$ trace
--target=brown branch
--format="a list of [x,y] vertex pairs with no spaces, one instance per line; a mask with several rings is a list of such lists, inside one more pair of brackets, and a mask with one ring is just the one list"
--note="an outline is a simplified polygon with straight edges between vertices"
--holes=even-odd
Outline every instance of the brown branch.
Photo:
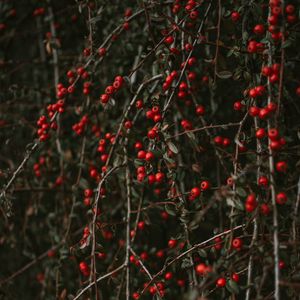
[[214,84],[216,81],[216,77],[218,73],[218,61],[219,49],[220,37],[221,25],[222,11],[221,0],[218,0],[218,16],[217,33],[216,48],[214,62]]
[[[153,281],[153,277],[150,272],[143,263],[141,259],[131,247],[130,248],[130,252],[136,257],[139,262],[140,265],[147,275],[151,281]],[[155,282],[154,285],[156,288],[156,294],[158,299],[162,299],[160,295],[159,289],[158,288]]]
[[[97,283],[107,278],[108,278],[117,272],[121,270],[125,267],[125,266],[124,262],[123,264],[116,268],[112,271],[104,275],[97,278],[96,281]],[[91,282],[91,283],[80,291],[73,299],[73,300],[77,300],[78,299],[84,294],[92,287],[94,286],[95,282]]]
[[239,229],[245,227],[245,224],[241,224],[243,225],[239,225],[231,229],[227,230],[208,239],[207,240],[200,243],[196,244],[187,250],[180,254],[170,261],[166,263],[162,269],[154,275],[151,281],[146,284],[141,294],[145,294],[144,293],[152,282],[159,276],[163,274],[168,267],[182,258],[195,250],[204,246],[208,243],[214,240],[219,237],[221,237]]
[[[174,96],[176,90],[179,85],[187,67],[188,60],[189,60],[193,53],[193,50],[191,50],[184,63],[184,65],[181,71],[177,82],[171,94],[167,100],[162,112],[162,117],[164,120],[164,117],[169,107]],[[208,5],[202,20],[198,28],[197,32],[199,33],[201,32],[205,21],[212,6],[212,0]],[[194,48],[198,40],[198,38],[195,38],[192,44],[193,48]]]
[[208,125],[200,128],[196,128],[191,130],[187,130],[179,133],[168,138],[173,138],[190,133],[192,133],[207,130],[207,129],[220,128],[226,129],[226,127],[231,127],[240,126],[240,122],[238,122],[236,123],[219,124],[217,125]]

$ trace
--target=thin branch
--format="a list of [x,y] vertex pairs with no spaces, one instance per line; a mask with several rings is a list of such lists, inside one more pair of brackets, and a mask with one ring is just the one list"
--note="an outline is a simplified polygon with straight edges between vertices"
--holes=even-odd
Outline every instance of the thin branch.
[[[184,65],[181,71],[177,82],[176,83],[175,87],[174,87],[172,92],[168,99],[167,98],[166,103],[163,109],[162,116],[163,119],[169,107],[174,96],[176,90],[179,85],[187,67],[188,61],[191,57],[193,53],[193,49],[192,48],[184,63]],[[209,3],[204,15],[197,32],[199,33],[201,32],[205,21],[212,6],[212,1]],[[198,42],[198,38],[194,39],[192,46],[194,48],[197,42]]]
[[218,0],[218,16],[217,33],[216,48],[214,62],[214,83],[216,82],[216,78],[218,73],[218,61],[219,49],[220,37],[221,27],[222,9],[221,0]]
[[[153,277],[150,272],[146,267],[141,259],[131,247],[130,248],[130,252],[136,257],[139,262],[140,265],[147,275],[151,281],[153,281]],[[154,285],[156,288],[156,292],[157,298],[161,300],[163,298],[161,298],[159,290],[155,282]]]
[[126,273],[126,300],[130,300],[130,273],[129,258],[129,254],[131,246],[130,231],[131,211],[131,176],[129,167],[128,162],[128,157],[127,150],[126,148],[128,139],[126,139],[124,147],[125,156],[125,160],[124,163],[126,166],[126,178],[127,206],[126,227],[126,253],[125,257]]
[[[274,277],[275,292],[274,296],[275,300],[280,300],[280,287],[279,283],[280,279],[279,258],[279,250],[278,227],[278,219],[277,212],[276,197],[274,177],[274,162],[273,151],[271,147],[271,142],[270,138],[268,142],[269,162],[270,188],[271,190],[272,209],[273,213],[273,240],[274,246],[273,244],[274,250],[274,267],[275,279]],[[271,84],[269,78],[268,79],[267,85],[268,89],[268,104],[272,103],[272,89]],[[268,42],[268,65],[271,66],[273,62],[272,59],[272,47],[270,42]],[[271,123],[269,119],[267,127],[269,131],[271,128]],[[270,14],[270,8],[269,10],[269,16]]]
[[184,131],[174,135],[170,137],[170,139],[173,138],[190,133],[192,133],[207,130],[207,129],[220,128],[227,129],[227,127],[233,127],[240,126],[241,122],[238,122],[236,123],[219,124],[217,125],[209,125],[198,128],[193,129]]
[[154,275],[151,281],[147,283],[147,284],[144,288],[141,294],[145,294],[144,293],[152,282],[159,276],[163,274],[167,268],[190,253],[199,248],[201,248],[205,246],[208,243],[214,240],[219,237],[222,237],[232,232],[245,227],[247,225],[243,224],[242,224],[218,234],[200,243],[196,244],[187,250],[183,252],[177,256],[173,259],[166,263],[162,269]]
[[[116,268],[112,271],[102,276],[97,278],[96,281],[97,283],[105,279],[110,277],[117,272],[121,270],[125,267],[125,264],[123,264]],[[79,292],[73,300],[77,300],[78,299],[92,287],[94,286],[95,282],[91,282],[91,283]]]

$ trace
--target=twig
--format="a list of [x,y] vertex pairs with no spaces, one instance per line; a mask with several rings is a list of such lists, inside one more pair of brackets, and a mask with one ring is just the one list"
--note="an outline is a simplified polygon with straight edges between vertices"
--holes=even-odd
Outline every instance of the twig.
[[221,237],[239,229],[245,227],[245,224],[241,224],[243,225],[239,225],[231,229],[227,230],[208,239],[200,243],[196,244],[187,250],[177,256],[173,259],[166,263],[162,269],[154,275],[152,280],[149,282],[147,284],[144,288],[141,294],[144,294],[150,284],[159,276],[164,273],[167,268],[174,263],[182,258],[195,250],[204,246],[208,243],[214,240],[219,237]]
[[156,45],[155,39],[152,31],[152,27],[151,20],[149,15],[148,8],[146,5],[144,0],[142,2],[142,3],[145,13],[146,21],[148,26],[148,30],[152,41],[153,45]]
[[[143,263],[141,259],[131,247],[130,248],[130,252],[136,257],[139,262],[140,265],[147,275],[152,282],[153,278],[153,277],[149,271]],[[162,299],[160,295],[159,289],[158,288],[155,282],[154,285],[156,288],[156,294],[158,299]]]
[[294,218],[292,226],[293,230],[293,240],[296,244],[297,238],[297,227],[298,217],[298,213],[300,201],[300,178],[299,176],[298,185],[297,198],[294,210]]
[[127,206],[126,227],[126,253],[125,257],[126,273],[126,300],[129,300],[130,296],[130,273],[129,258],[129,254],[131,246],[130,231],[131,211],[131,176],[129,167],[128,162],[128,157],[127,150],[126,148],[128,139],[126,139],[124,147],[125,159],[124,163],[126,166],[126,178]]
[[217,35],[216,48],[214,62],[214,84],[216,81],[216,79],[218,71],[218,64],[219,46],[220,39],[221,23],[222,11],[221,0],[218,0],[218,18],[217,31]]
[[[245,300],[250,300],[251,288],[252,281],[253,263],[253,254],[251,254],[249,258],[248,268],[247,277],[247,284],[246,295]],[[257,238],[258,232],[257,215],[255,215],[254,220],[254,225],[253,234],[250,246],[248,247],[252,248],[256,242]],[[260,155],[257,155],[257,182],[260,176],[260,171],[261,159]],[[257,153],[260,153],[262,149],[261,143],[259,139],[256,139],[256,143]],[[258,123],[257,118],[254,118],[254,122],[255,128],[256,130],[258,127]]]
[[[273,217],[273,240],[274,246],[273,244],[274,250],[274,270],[275,276],[274,280],[275,288],[275,292],[274,296],[275,300],[280,300],[280,287],[279,283],[280,279],[279,258],[279,250],[278,227],[278,218],[277,213],[276,198],[274,176],[274,161],[273,152],[271,148],[271,141],[270,138],[268,143],[269,161],[270,184],[271,194],[272,205]],[[268,104],[272,103],[272,93],[271,84],[269,78],[268,79],[267,85],[268,89]],[[272,43],[268,42],[268,65],[271,66],[272,64],[272,53],[271,44]],[[270,130],[271,126],[270,120],[268,120],[268,130]],[[269,10],[269,16],[270,14],[270,8]]]
[[96,223],[98,207],[99,200],[101,196],[101,189],[106,179],[115,171],[120,168],[124,166],[125,165],[119,165],[110,169],[103,177],[100,181],[98,185],[97,190],[94,206],[94,213],[92,223],[92,228],[91,237],[92,241],[91,260],[91,272],[90,281],[94,276],[94,283],[90,282],[90,287],[97,284],[97,280],[95,279],[96,273],[96,252],[95,254],[96,248]]
[[[124,263],[112,271],[102,276],[97,278],[96,281],[97,283],[109,277],[117,272],[121,270],[125,267],[125,265]],[[86,292],[92,287],[94,286],[95,282],[91,282],[91,283],[79,292],[73,299],[73,300],[77,300],[78,299]]]
[[[188,60],[189,60],[193,53],[193,50],[191,50],[188,55],[184,63],[184,65],[181,71],[177,82],[171,94],[167,100],[162,112],[162,117],[163,119],[165,115],[174,96],[176,90],[179,85],[187,67]],[[207,17],[212,5],[212,1],[209,3],[204,15],[197,32],[199,33],[201,32],[205,21]],[[198,40],[198,38],[196,38],[193,42],[192,46],[194,48]]]
[[14,172],[11,178],[2,190],[0,196],[0,204],[2,204],[5,199],[5,195],[7,191],[16,179],[19,174],[22,170],[31,156],[38,147],[40,143],[40,141],[36,141],[26,153],[23,160],[18,167]]
[[[282,36],[281,41],[281,47],[280,52],[281,50],[280,61],[280,72],[279,76],[280,76],[279,80],[278,93],[278,104],[277,102],[278,107],[276,113],[276,122],[277,124],[279,115],[280,111],[280,108],[283,90],[283,78],[284,74],[285,56],[285,50],[284,46],[285,38],[285,16],[283,12],[282,16],[282,23],[281,32]],[[281,7],[282,11],[284,11],[285,7],[285,1],[283,0],[281,2]]]
[[226,127],[231,127],[240,126],[240,122],[236,122],[238,123],[231,123],[215,125],[209,125],[198,128],[193,129],[184,131],[174,135],[170,137],[170,139],[173,138],[190,133],[192,133],[207,130],[207,129],[220,128],[226,129]]

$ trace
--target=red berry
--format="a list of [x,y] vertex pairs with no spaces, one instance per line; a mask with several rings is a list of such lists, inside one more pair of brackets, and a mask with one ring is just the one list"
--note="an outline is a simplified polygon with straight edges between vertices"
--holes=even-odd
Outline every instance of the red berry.
[[233,239],[232,243],[232,247],[235,249],[240,250],[243,244],[242,240],[240,238],[236,238],[234,239]]
[[256,207],[252,204],[247,202],[245,204],[245,210],[250,213],[254,211]]
[[84,196],[87,197],[92,197],[93,195],[93,190],[91,189],[85,189],[84,192]]
[[256,137],[257,139],[261,139],[265,137],[266,136],[266,132],[264,128],[258,128],[256,132]]
[[206,264],[202,263],[201,263],[197,265],[195,269],[196,269],[196,273],[201,276],[205,275],[206,271],[207,273],[207,268]]
[[270,83],[275,83],[279,81],[279,76],[276,74],[272,74],[269,79],[270,81]]
[[267,77],[271,75],[272,73],[272,68],[267,66],[265,66],[266,67],[263,67],[261,72],[263,73],[261,74]]
[[277,25],[278,21],[278,16],[274,15],[272,15],[268,17],[268,20],[269,24],[273,25]]
[[149,139],[155,139],[157,136],[157,131],[153,129],[152,129],[148,131],[147,135]]
[[138,222],[137,226],[139,230],[144,230],[145,226],[145,222],[143,221],[139,221],[141,222]]
[[164,179],[165,177],[164,173],[160,172],[159,172],[155,174],[155,178],[157,183],[161,183]]
[[141,109],[143,106],[143,100],[137,100],[136,103],[136,107],[137,109]]
[[164,251],[162,250],[158,250],[156,253],[156,257],[161,259],[162,258],[164,257]]
[[190,194],[194,199],[200,196],[201,192],[200,188],[196,187],[194,187],[194,189],[193,187],[190,193]]
[[257,201],[256,203],[256,196],[253,192],[252,194],[248,195],[246,201],[247,203],[252,205],[256,205]]
[[258,113],[259,118],[263,120],[267,118],[269,116],[270,112],[268,108],[262,108],[261,110],[260,108],[259,115]]
[[125,122],[124,125],[125,128],[128,129],[132,128],[132,122],[128,120],[128,121]]
[[[247,49],[249,53],[256,53],[258,49],[257,44],[257,42],[255,41],[250,41],[248,44]],[[255,89],[251,89],[249,93],[250,97],[251,97],[255,98],[257,95],[255,91]]]
[[224,278],[219,278],[216,283],[216,286],[219,288],[225,287],[226,283],[226,279]]
[[185,285],[185,281],[182,279],[178,279],[177,281],[177,285],[180,287],[184,287]]
[[222,145],[223,143],[223,138],[221,136],[217,136],[214,138],[214,142],[218,145]]
[[282,146],[278,140],[271,140],[270,144],[270,148],[275,151],[276,151],[280,150]]
[[143,144],[140,142],[136,142],[134,146],[136,150],[139,150],[143,148]]
[[258,116],[260,111],[261,110],[257,107],[253,106],[249,108],[249,115],[253,117]]
[[264,25],[262,24],[257,24],[254,28],[253,30],[255,34],[261,35],[264,34],[265,30]]
[[228,138],[224,138],[222,143],[223,147],[228,147],[231,143],[230,139]]
[[208,190],[210,187],[210,182],[206,180],[204,181],[202,181],[200,185],[202,191]]
[[193,66],[196,62],[196,58],[194,57],[192,57],[188,59],[188,64],[189,66]]
[[267,177],[265,176],[260,176],[258,180],[258,185],[265,187],[267,187],[269,183],[269,181]]
[[165,38],[164,42],[169,45],[173,43],[174,42],[174,38],[171,36],[169,36]]
[[238,282],[239,282],[239,275],[237,273],[233,273],[231,277],[233,281]]
[[234,107],[233,105],[234,110],[238,111],[242,110],[242,109],[244,106],[241,101],[238,101],[234,102]]
[[151,185],[155,183],[156,181],[155,175],[154,174],[150,174],[148,177],[148,183]]
[[269,111],[270,112],[275,112],[277,109],[277,104],[273,102],[269,102],[271,103],[268,103],[267,108]]
[[285,268],[285,262],[281,260],[279,262],[279,267],[281,270]]
[[297,16],[295,15],[288,15],[287,18],[286,17],[288,23],[292,24],[296,22],[297,20]]
[[268,205],[269,204],[264,203],[262,204],[261,204],[260,208],[260,212],[264,215],[266,216],[269,215],[270,211],[270,209]]
[[285,10],[287,14],[293,14],[295,11],[295,6],[291,4],[290,4],[286,6]]
[[273,128],[268,130],[268,135],[269,139],[273,141],[278,139],[279,137],[279,133],[277,129]]
[[102,94],[100,97],[102,103],[104,104],[108,102],[110,97],[109,96],[108,94]]
[[231,18],[233,22],[237,22],[240,18],[240,14],[238,12],[234,11],[231,13]]
[[256,98],[258,95],[258,93],[256,89],[254,88],[253,88],[249,90],[249,96],[252,98]]
[[150,161],[154,159],[154,154],[151,152],[147,152],[145,156],[146,161]]
[[125,22],[123,25],[123,29],[126,31],[129,30],[130,24],[129,26],[129,22]]
[[287,163],[284,161],[280,161],[276,163],[276,170],[279,172],[285,173],[287,170]]
[[277,194],[276,197],[276,203],[280,205],[282,205],[286,203],[288,199],[287,198],[286,194],[283,192],[281,192]]
[[168,242],[168,247],[171,248],[175,248],[177,244],[177,240],[173,239],[170,239]]
[[173,273],[171,272],[167,272],[165,275],[165,279],[167,280],[171,280],[173,277]]
[[105,57],[106,52],[106,48],[102,47],[103,48],[99,48],[98,51],[99,56],[103,57],[104,55]]
[[137,155],[138,159],[145,159],[146,157],[146,153],[147,155],[146,151],[142,150],[140,150]]

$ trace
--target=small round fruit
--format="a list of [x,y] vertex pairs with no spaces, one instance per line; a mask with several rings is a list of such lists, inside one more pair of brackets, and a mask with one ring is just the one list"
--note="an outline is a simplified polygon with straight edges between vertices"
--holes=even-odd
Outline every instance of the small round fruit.
[[226,283],[226,279],[222,277],[223,278],[219,278],[216,283],[216,286],[219,288],[225,287]]
[[192,189],[190,193],[190,195],[194,198],[196,198],[200,196],[201,192],[200,188],[196,187],[192,188]]
[[170,239],[168,242],[168,247],[172,249],[173,248],[175,248],[177,244],[177,240],[174,239]]
[[276,197],[276,203],[280,205],[282,205],[286,203],[288,199],[286,194],[283,192],[281,192],[277,194]]
[[239,238],[234,238],[236,239],[233,239],[232,243],[232,247],[235,249],[240,250],[243,245],[243,241]]
[[239,282],[239,278],[240,280],[239,275],[240,274],[234,273],[233,273],[231,277],[233,281],[238,282]]

